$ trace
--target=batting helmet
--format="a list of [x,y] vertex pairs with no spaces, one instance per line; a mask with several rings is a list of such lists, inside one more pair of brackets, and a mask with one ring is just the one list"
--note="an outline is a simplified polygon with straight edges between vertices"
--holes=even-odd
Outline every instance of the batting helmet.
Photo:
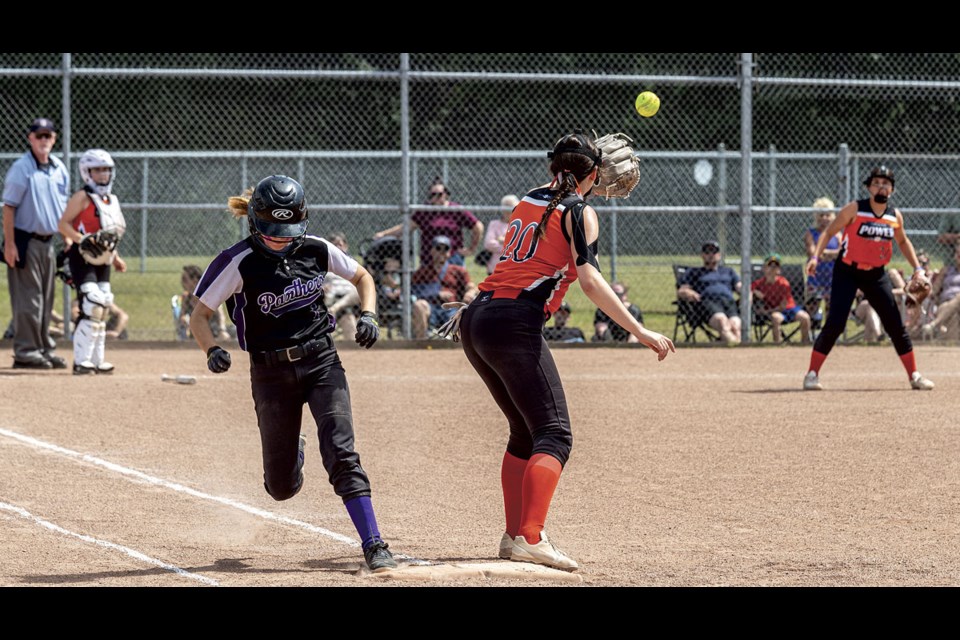
[[868,176],[864,181],[863,184],[868,187],[871,185],[873,179],[877,177],[888,179],[893,186],[895,183],[893,170],[884,165],[881,165],[873,168]]
[[308,212],[303,187],[294,179],[281,175],[274,175],[262,179],[255,188],[248,205],[248,217],[250,233],[263,247],[261,236],[284,238],[293,238],[301,243],[307,227]]
[[[79,161],[79,169],[81,177],[90,190],[102,196],[106,196],[110,195],[115,175],[115,165],[113,160],[109,153],[102,149],[89,149],[82,154]],[[108,168],[111,170],[109,180],[104,184],[96,182],[91,176],[90,170],[94,168]]]

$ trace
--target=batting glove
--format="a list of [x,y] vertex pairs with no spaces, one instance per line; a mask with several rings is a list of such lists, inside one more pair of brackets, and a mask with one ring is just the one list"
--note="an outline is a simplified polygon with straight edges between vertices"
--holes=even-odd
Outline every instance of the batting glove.
[[364,311],[361,315],[361,317],[357,324],[355,340],[359,346],[369,349],[379,339],[380,335],[379,324],[375,313],[368,311]]
[[452,309],[456,310],[449,320],[442,324],[437,330],[437,334],[443,338],[450,338],[455,342],[460,342],[460,329],[459,327],[462,314],[465,309],[468,305],[462,302],[449,302],[443,304],[442,307],[447,310]]
[[229,370],[232,362],[230,354],[225,350],[218,346],[213,346],[207,352],[207,365],[209,370],[213,373],[223,373]]

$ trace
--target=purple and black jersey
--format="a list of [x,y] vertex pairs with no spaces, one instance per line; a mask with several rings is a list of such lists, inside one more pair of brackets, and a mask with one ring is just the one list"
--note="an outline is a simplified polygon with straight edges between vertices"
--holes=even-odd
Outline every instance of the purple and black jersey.
[[314,340],[332,332],[336,323],[325,307],[323,285],[328,273],[333,273],[351,281],[359,268],[355,260],[324,239],[307,234],[301,247],[286,257],[272,256],[256,248],[248,237],[218,255],[207,268],[197,286],[195,294],[208,308],[215,309],[225,302],[230,316],[237,328],[237,336],[241,349],[249,352],[281,350]]

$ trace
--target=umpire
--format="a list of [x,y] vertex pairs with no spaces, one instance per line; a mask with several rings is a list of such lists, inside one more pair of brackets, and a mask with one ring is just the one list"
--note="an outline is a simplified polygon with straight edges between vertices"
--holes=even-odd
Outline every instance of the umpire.
[[336,322],[324,304],[323,284],[328,273],[339,275],[357,287],[363,311],[357,325],[356,343],[369,349],[379,339],[374,278],[361,265],[323,238],[306,234],[308,216],[304,190],[298,182],[280,174],[263,178],[251,193],[229,199],[229,206],[235,217],[247,216],[250,235],[218,255],[204,272],[194,293],[199,300],[189,322],[191,331],[207,358],[208,368],[214,373],[224,373],[231,367],[231,355],[215,343],[208,321],[224,301],[236,327],[240,348],[249,353],[252,392],[261,437],[265,491],[276,500],[290,499],[301,489],[304,439],[300,434],[303,405],[308,404],[315,420],[323,464],[336,494],[341,497],[360,537],[367,567],[378,572],[398,566],[379,532],[371,500],[371,486],[355,449],[350,397],[345,373],[331,337]]

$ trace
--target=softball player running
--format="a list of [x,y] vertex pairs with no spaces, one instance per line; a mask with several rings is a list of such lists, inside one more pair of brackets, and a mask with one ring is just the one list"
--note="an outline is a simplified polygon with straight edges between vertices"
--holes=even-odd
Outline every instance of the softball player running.
[[290,499],[302,488],[303,442],[300,432],[303,405],[308,404],[316,422],[321,458],[335,493],[342,498],[360,538],[367,566],[374,571],[384,571],[398,566],[379,532],[371,498],[371,486],[355,450],[351,403],[345,374],[331,336],[336,323],[325,307],[323,285],[327,273],[334,273],[352,282],[358,289],[362,311],[354,340],[368,349],[380,338],[375,308],[376,294],[373,278],[364,268],[325,239],[306,234],[308,212],[302,185],[287,176],[273,175],[260,181],[250,196],[231,197],[228,205],[236,217],[247,216],[251,235],[219,254],[207,268],[194,291],[199,300],[189,326],[213,373],[225,373],[231,366],[231,354],[216,344],[208,323],[213,312],[224,302],[235,325],[240,348],[249,353],[251,384],[262,444],[265,489],[276,501]]
[[542,332],[545,321],[558,309],[570,284],[579,278],[582,290],[593,303],[655,352],[660,360],[676,349],[669,338],[646,329],[631,316],[599,271],[597,258],[598,222],[596,211],[583,201],[597,182],[602,153],[596,144],[581,133],[561,137],[548,155],[553,182],[528,192],[514,210],[496,268],[479,286],[481,292],[463,312],[458,327],[466,356],[485,383],[507,420],[510,433],[500,472],[507,526],[500,543],[499,557],[520,561],[533,562],[567,570],[577,569],[577,563],[551,543],[543,529],[549,506],[572,446],[572,434],[566,401],[559,374]]
[[109,153],[102,149],[89,149],[79,158],[79,170],[85,186],[72,195],[59,222],[59,229],[65,240],[65,250],[79,304],[79,315],[73,337],[74,355],[73,371],[75,375],[113,373],[114,365],[104,360],[107,314],[114,300],[110,282],[111,264],[120,272],[126,271],[126,265],[115,249],[125,230],[125,221],[117,196],[111,193],[115,175],[115,164]]

